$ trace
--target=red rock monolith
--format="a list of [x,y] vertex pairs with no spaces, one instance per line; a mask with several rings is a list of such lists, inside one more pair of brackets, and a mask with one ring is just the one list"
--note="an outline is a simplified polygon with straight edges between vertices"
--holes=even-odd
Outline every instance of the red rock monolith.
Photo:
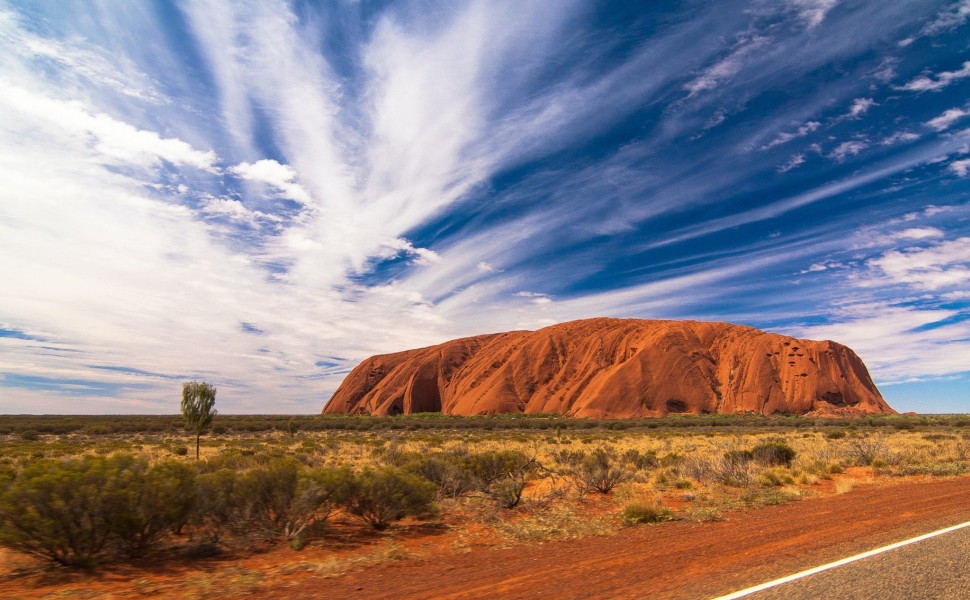
[[383,415],[434,412],[457,415],[483,415],[503,413],[558,413],[573,417],[602,418],[652,417],[675,413],[729,413],[847,415],[896,412],[882,398],[861,359],[852,350],[836,342],[803,340],[729,323],[598,318],[563,323],[535,331],[516,331],[458,339],[435,346],[367,358],[347,376],[322,412]]

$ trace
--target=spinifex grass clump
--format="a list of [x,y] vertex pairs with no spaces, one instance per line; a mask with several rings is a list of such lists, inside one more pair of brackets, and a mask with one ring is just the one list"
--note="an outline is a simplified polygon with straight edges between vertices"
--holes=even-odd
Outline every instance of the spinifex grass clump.
[[666,521],[673,519],[674,515],[670,509],[656,504],[642,501],[634,501],[625,505],[621,512],[621,517],[624,522],[631,524],[637,524],[654,523]]
[[603,494],[607,494],[620,484],[629,479],[631,475],[615,451],[610,448],[600,447],[581,459],[571,472],[581,493],[591,490]]

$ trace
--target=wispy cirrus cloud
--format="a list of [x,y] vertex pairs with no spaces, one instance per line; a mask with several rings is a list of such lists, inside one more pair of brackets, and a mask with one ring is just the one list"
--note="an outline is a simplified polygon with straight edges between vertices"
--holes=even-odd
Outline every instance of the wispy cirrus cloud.
[[905,84],[895,89],[919,92],[928,91],[940,91],[958,80],[970,77],[970,61],[965,61],[960,69],[952,71],[944,71],[922,75],[913,79]]
[[950,32],[964,25],[970,17],[970,0],[961,0],[951,4],[936,14],[934,18],[925,24],[916,35],[905,38],[898,44],[904,47],[909,45],[919,38],[928,37],[933,37]]
[[746,35],[741,37],[728,54],[707,68],[683,87],[691,98],[702,92],[713,89],[741,71],[750,57],[770,42],[768,37],[756,35]]
[[857,140],[848,140],[843,142],[838,145],[829,153],[828,157],[836,161],[840,162],[850,157],[857,155],[871,145],[867,139],[859,139]]
[[809,28],[814,28],[821,24],[827,15],[833,8],[839,4],[839,0],[788,0],[788,4],[795,10],[800,18],[806,23]]
[[967,116],[970,116],[970,110],[965,110],[961,108],[951,108],[926,122],[925,125],[939,132],[950,128],[953,124]]
[[[17,14],[9,10],[0,9],[0,43],[8,54],[7,59],[0,61],[8,70],[23,67],[45,69],[51,66],[56,69],[63,87],[81,86],[85,83],[107,88],[135,99],[155,103],[170,103],[171,99],[158,90],[159,84],[124,56],[114,55],[97,46],[86,42],[82,39],[54,39],[36,34],[22,27]],[[17,65],[11,58],[19,59]]]
[[798,138],[804,137],[819,129],[821,123],[817,121],[808,121],[792,132],[784,132],[780,133],[773,139],[760,148],[764,150],[772,148],[779,145],[787,143]]
[[920,135],[913,132],[905,131],[898,131],[900,132],[895,132],[888,136],[882,139],[879,143],[885,146],[889,146],[901,143],[906,143],[915,141],[920,139]]
[[[459,3],[442,12],[411,3],[246,4],[207,0],[178,5],[178,18],[164,19],[144,5],[91,7],[91,19],[72,19],[49,7],[3,13],[0,26],[0,86],[0,263],[3,330],[30,333],[0,337],[0,374],[28,401],[66,408],[69,385],[89,410],[170,412],[172,386],[183,377],[216,380],[229,412],[266,410],[315,411],[357,359],[464,335],[598,315],[733,319],[767,327],[789,326],[826,303],[832,285],[873,294],[885,287],[910,287],[902,259],[963,237],[959,219],[923,224],[925,196],[947,206],[957,203],[965,180],[940,175],[960,173],[963,140],[953,130],[963,113],[928,114],[916,94],[897,94],[874,73],[890,64],[908,82],[926,69],[890,42],[935,18],[936,11],[897,3],[877,7],[828,1],[722,5],[719,11],[650,4],[638,19],[613,19],[590,3]],[[877,236],[852,259],[845,256],[860,218],[918,213],[898,232]],[[925,72],[932,82],[948,81],[933,98],[954,107],[964,79]],[[959,291],[942,286],[919,292],[941,297]],[[903,269],[893,281],[875,260]],[[878,286],[855,286],[861,268]],[[854,322],[855,317],[834,311],[818,317]]]
[[803,153],[799,153],[792,156],[786,163],[782,165],[778,168],[778,172],[783,173],[787,172],[805,163],[805,156]]

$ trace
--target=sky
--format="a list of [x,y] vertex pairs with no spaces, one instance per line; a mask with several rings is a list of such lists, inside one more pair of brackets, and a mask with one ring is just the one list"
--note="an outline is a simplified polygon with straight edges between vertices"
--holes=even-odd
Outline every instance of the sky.
[[0,0],[0,413],[177,413],[182,381],[204,380],[218,387],[217,408],[224,413],[317,413],[352,367],[367,356],[436,344],[453,338],[599,316],[727,321],[800,337],[839,340],[862,356],[888,403],[901,412],[970,412],[970,1],[757,0],[740,2],[421,1],[233,2],[229,0],[42,2]]

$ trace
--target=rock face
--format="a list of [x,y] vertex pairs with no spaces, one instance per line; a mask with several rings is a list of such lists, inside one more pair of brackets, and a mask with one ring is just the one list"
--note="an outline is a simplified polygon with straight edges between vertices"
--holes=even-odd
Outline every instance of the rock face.
[[459,416],[517,412],[532,413],[559,413],[574,417],[611,418],[660,416],[672,413],[732,413],[737,412],[841,415],[893,412],[874,385],[863,362],[851,349],[831,341],[801,340],[728,323],[597,318],[563,323],[536,331],[517,331],[458,339],[437,346],[371,357],[350,372],[322,412],[383,415],[438,411]]

